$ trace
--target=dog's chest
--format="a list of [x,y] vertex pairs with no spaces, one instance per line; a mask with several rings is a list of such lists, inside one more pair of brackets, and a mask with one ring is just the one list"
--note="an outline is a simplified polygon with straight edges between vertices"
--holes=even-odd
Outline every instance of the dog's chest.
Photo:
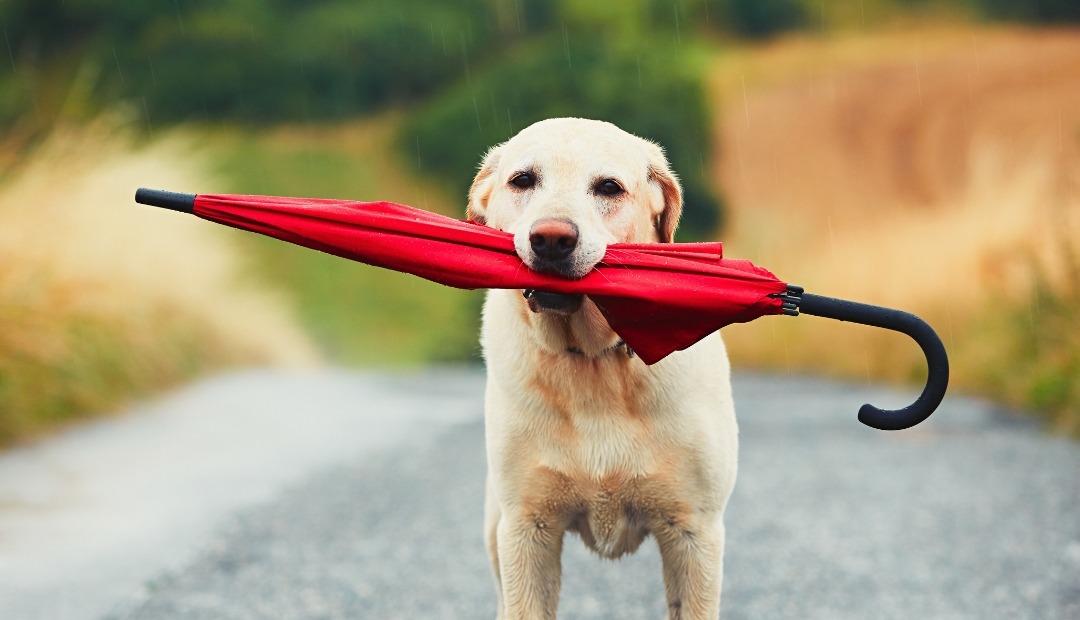
[[611,376],[600,376],[606,368],[590,366],[576,375],[561,373],[538,374],[531,386],[540,397],[532,419],[533,429],[543,431],[529,434],[530,452],[538,457],[536,466],[525,473],[522,488],[528,490],[528,503],[540,521],[548,521],[580,534],[585,543],[603,556],[614,558],[635,550],[649,532],[664,527],[675,527],[685,519],[683,462],[671,455],[680,453],[667,436],[673,430],[672,416],[645,377],[616,373]]

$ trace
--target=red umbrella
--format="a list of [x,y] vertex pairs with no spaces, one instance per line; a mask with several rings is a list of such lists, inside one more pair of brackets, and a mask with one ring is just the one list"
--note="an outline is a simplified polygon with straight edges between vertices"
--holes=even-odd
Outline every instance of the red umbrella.
[[200,218],[255,232],[356,261],[404,272],[456,288],[505,288],[589,295],[604,315],[611,327],[645,363],[652,364],[725,326],[772,314],[812,314],[902,331],[917,340],[927,357],[929,368],[927,387],[915,403],[898,411],[886,411],[864,404],[858,418],[872,427],[889,430],[911,427],[930,415],[943,398],[948,379],[948,363],[944,348],[934,331],[918,317],[896,310],[808,294],[747,261],[723,258],[721,243],[613,244],[593,271],[578,280],[532,271],[517,256],[510,233],[394,203],[238,195],[197,195],[139,189],[135,201],[194,214]]

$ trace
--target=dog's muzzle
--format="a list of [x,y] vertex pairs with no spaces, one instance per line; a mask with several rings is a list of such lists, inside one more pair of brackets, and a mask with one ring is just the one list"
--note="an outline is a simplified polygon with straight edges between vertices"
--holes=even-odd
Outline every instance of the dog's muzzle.
[[572,314],[581,308],[584,298],[583,294],[563,294],[532,290],[524,290],[523,295],[528,303],[529,309],[535,313],[545,312],[566,315]]

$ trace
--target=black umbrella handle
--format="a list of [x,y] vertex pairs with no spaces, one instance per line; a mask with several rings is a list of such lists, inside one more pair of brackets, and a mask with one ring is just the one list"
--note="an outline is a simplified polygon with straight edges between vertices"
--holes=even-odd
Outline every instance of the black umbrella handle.
[[884,410],[869,404],[864,404],[859,411],[858,420],[873,428],[881,430],[900,430],[915,426],[930,416],[940,404],[947,389],[949,377],[949,363],[945,348],[935,331],[922,319],[908,312],[856,302],[804,293],[800,287],[789,286],[787,294],[783,296],[785,303],[785,313],[792,314],[802,313],[899,331],[913,338],[920,346],[926,358],[928,369],[927,382],[921,394],[914,403],[897,410]]
[[155,206],[177,211],[188,213],[193,213],[196,195],[168,191],[143,188],[137,188],[135,199],[137,203],[146,205]]

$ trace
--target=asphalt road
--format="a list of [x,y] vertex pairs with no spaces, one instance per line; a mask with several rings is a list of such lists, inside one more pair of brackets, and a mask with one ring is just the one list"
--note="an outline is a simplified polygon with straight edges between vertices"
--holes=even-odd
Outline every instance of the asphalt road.
[[[313,374],[241,373],[206,381],[146,405],[131,414],[80,427],[39,445],[0,455],[0,619],[493,618],[495,598],[481,536],[483,478],[482,375],[475,370],[442,370],[406,375],[323,372]],[[1042,434],[1033,425],[979,401],[951,397],[929,421],[912,430],[888,434],[861,426],[855,419],[856,408],[867,400],[881,406],[904,405],[910,395],[879,388],[802,379],[741,375],[735,381],[742,445],[739,480],[729,510],[723,618],[874,619],[889,618],[1080,619],[1080,445]],[[637,556],[618,562],[600,561],[571,539],[565,551],[561,618],[662,619],[665,609],[657,554],[648,542]]]

